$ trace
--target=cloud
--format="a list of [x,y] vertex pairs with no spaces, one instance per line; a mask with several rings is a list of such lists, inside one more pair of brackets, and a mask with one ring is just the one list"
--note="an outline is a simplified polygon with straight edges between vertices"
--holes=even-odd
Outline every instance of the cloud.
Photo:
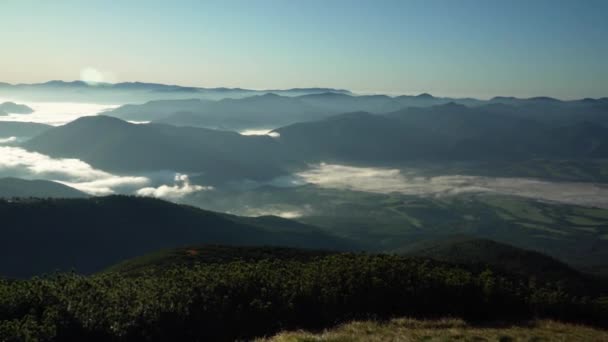
[[563,182],[554,182],[523,178],[488,177],[457,175],[449,175],[428,177],[419,175],[415,170],[403,170],[387,168],[361,167],[320,163],[305,171],[297,173],[296,177],[303,181],[322,187],[381,193],[389,193],[394,192],[411,195],[449,196],[464,193],[496,193],[570,204],[601,207],[608,208],[608,188],[605,186],[587,183]]
[[89,164],[77,159],[57,159],[38,153],[28,151],[18,147],[0,146],[0,174],[24,178],[45,179],[59,182],[93,195],[106,195],[114,193],[120,190],[128,191],[129,189],[133,190],[149,184],[150,180],[146,177],[134,176],[119,176],[92,168]]
[[235,214],[243,216],[253,217],[262,216],[276,216],[288,219],[293,219],[298,218],[304,216],[304,211],[298,210],[283,210],[275,208],[255,208],[247,207]]
[[144,196],[162,198],[170,200],[177,200],[189,194],[200,191],[213,189],[213,187],[206,187],[191,184],[188,175],[176,173],[174,179],[175,184],[171,186],[167,185],[162,185],[158,187],[148,187],[140,189],[136,192],[137,195]]
[[12,136],[10,137],[4,138],[0,138],[0,144],[9,144],[17,142],[17,137]]
[[272,131],[272,129],[247,129],[239,132],[239,134],[244,135],[267,135],[273,138],[278,138],[280,137],[280,133]]
[[[0,121],[12,121],[29,122],[42,123],[56,126],[65,124],[83,116],[95,115],[104,111],[112,109],[117,107],[117,105],[111,105],[87,103],[55,102],[28,102],[23,103],[35,110],[35,112],[27,115],[11,114],[4,116],[0,116]],[[1,103],[5,99],[0,99]]]

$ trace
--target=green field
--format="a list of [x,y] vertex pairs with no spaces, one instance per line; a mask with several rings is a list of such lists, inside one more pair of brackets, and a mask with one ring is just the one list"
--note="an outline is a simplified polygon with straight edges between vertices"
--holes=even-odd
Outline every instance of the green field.
[[544,202],[514,196],[483,194],[465,194],[441,197],[404,195],[398,193],[384,194],[321,188],[309,185],[290,188],[262,187],[251,191],[217,192],[210,194],[202,194],[190,199],[188,203],[219,211],[228,211],[243,215],[257,215],[264,213],[299,212],[302,216],[294,218],[301,222],[317,226],[333,234],[356,241],[365,249],[373,251],[396,251],[421,241],[462,234],[491,239],[548,254],[577,267],[594,272],[608,272],[608,210]]

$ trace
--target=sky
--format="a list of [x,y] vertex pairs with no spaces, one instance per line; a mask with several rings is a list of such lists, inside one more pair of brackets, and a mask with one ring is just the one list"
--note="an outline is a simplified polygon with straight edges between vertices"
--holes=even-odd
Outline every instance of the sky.
[[34,83],[57,79],[69,81],[86,78],[111,82],[139,81],[207,87],[236,87],[256,89],[279,89],[299,87],[329,87],[349,89],[360,93],[413,94],[425,92],[442,96],[464,96],[487,98],[497,95],[510,96],[552,96],[565,99],[608,96],[608,1],[512,0],[508,1],[434,0],[411,1],[305,0],[194,1],[0,0],[0,82],[19,83]]

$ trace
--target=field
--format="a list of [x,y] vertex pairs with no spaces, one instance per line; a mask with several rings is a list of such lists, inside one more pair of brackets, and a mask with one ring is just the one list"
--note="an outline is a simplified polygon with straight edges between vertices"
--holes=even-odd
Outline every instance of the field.
[[427,321],[402,318],[383,323],[368,321],[354,322],[318,333],[302,332],[285,332],[270,338],[258,340],[260,342],[302,342],[325,341],[330,342],[363,341],[451,341],[455,340],[468,341],[498,341],[502,342],[513,341],[608,341],[608,331],[596,329],[579,325],[568,324],[547,320],[534,321],[518,325],[495,325],[475,326],[458,319],[448,319]]
[[313,185],[289,188],[265,187],[251,191],[217,192],[213,194],[202,194],[189,199],[189,203],[214,210],[227,211],[242,215],[256,215],[289,213],[298,221],[320,227],[333,234],[356,241],[365,249],[382,252],[395,252],[407,251],[410,246],[425,240],[431,240],[452,235],[468,235],[496,240],[519,247],[538,251],[550,255],[586,271],[605,274],[608,270],[608,226],[608,210],[545,202],[513,196],[482,194],[464,194],[440,197],[403,195],[398,193],[383,194],[322,188]]

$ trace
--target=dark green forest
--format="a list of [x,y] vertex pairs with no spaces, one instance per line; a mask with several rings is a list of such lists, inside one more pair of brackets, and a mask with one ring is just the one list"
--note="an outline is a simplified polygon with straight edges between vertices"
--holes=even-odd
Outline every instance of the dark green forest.
[[[385,319],[397,316],[406,316],[418,318],[460,317],[474,323],[519,321],[534,318],[547,318],[605,326],[608,309],[605,293],[589,291],[583,294],[559,282],[539,280],[532,275],[524,276],[495,271],[490,268],[478,269],[419,258],[384,255],[340,254],[288,251],[284,249],[231,249],[209,246],[213,250],[206,256],[218,254],[214,260],[207,258],[207,262],[175,263],[152,262],[135,272],[119,268],[95,275],[56,274],[25,280],[5,280],[0,282],[0,341],[42,340],[109,341],[229,340],[267,336],[283,329],[318,329],[357,319]],[[182,250],[194,257],[207,247]]]

